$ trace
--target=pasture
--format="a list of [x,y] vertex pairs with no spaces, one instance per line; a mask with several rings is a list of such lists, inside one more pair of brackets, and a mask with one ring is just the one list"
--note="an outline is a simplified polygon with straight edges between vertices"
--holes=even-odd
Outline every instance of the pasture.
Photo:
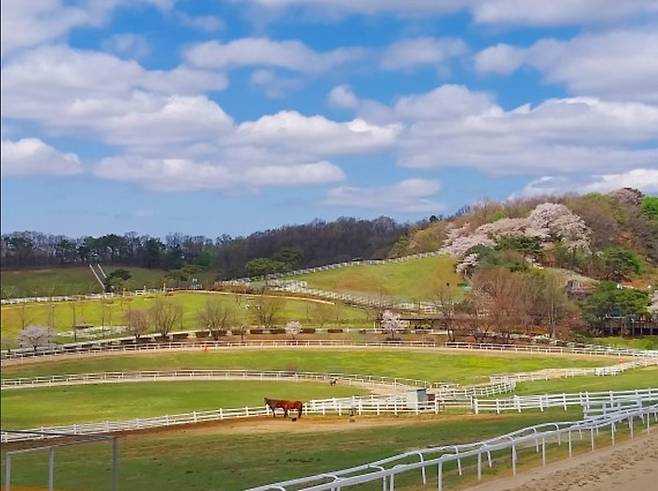
[[150,417],[195,411],[263,405],[263,397],[299,400],[319,399],[367,394],[368,390],[351,386],[330,385],[326,383],[277,381],[172,381],[119,383],[16,389],[2,391],[0,420],[4,429],[29,428],[67,424]]
[[[120,459],[119,486],[121,490],[169,489],[233,491],[256,485],[354,465],[422,446],[476,441],[536,423],[579,417],[576,411],[550,410],[543,413],[508,414],[497,416],[477,416],[403,417],[382,419],[361,417],[351,424],[348,417],[338,418],[309,417],[296,422],[265,419],[258,421],[230,422],[180,429],[124,435],[119,441]],[[109,446],[104,443],[58,450],[56,487],[73,491],[109,489]],[[16,483],[43,487],[46,473],[46,455],[21,457],[15,460],[12,475]],[[447,469],[445,484],[466,481],[454,477]],[[487,474],[505,472],[503,465],[486,470]],[[467,476],[474,480],[474,470],[468,467]]]
[[33,364],[5,366],[2,371],[3,378],[32,377],[41,375],[111,371],[187,369],[235,369],[333,372],[413,378],[431,381],[467,384],[487,381],[487,376],[494,374],[531,371],[547,368],[592,367],[619,363],[617,358],[490,353],[470,353],[450,351],[418,351],[398,349],[303,349],[228,349],[205,352],[201,350],[142,354],[113,355],[41,362]]
[[[1,270],[1,281],[3,298],[61,295],[71,295],[102,292],[101,288],[88,266],[76,266],[74,267],[59,267],[17,270]],[[109,266],[102,269],[108,274],[117,269],[124,269],[130,271],[132,278],[125,283],[128,290],[140,289],[144,287],[151,288],[161,288],[167,271],[156,269],[151,269],[135,267],[113,267]],[[209,280],[209,276],[200,279]]]
[[[259,297],[252,295],[213,293],[186,293],[182,292],[168,295],[128,296],[111,299],[45,303],[33,303],[22,305],[2,305],[1,327],[3,338],[13,339],[24,324],[53,325],[57,332],[71,331],[73,324],[87,323],[98,326],[125,326],[125,314],[130,309],[150,309],[158,297],[181,306],[183,310],[182,320],[175,330],[188,330],[201,329],[199,315],[209,300],[218,301],[231,312],[229,326],[255,326],[258,322],[255,310]],[[366,311],[340,304],[321,303],[311,300],[283,298],[279,297],[266,297],[268,302],[277,303],[274,320],[277,325],[282,325],[291,320],[297,320],[306,325],[318,326],[321,315],[326,326],[338,325],[361,326],[370,326]],[[61,340],[71,342],[71,338]]]
[[318,289],[412,301],[417,300],[434,300],[440,287],[448,283],[454,286],[460,283],[462,279],[454,270],[455,266],[454,259],[448,256],[434,256],[397,263],[374,265],[359,265],[299,275],[292,278],[299,280],[306,281],[309,287]]

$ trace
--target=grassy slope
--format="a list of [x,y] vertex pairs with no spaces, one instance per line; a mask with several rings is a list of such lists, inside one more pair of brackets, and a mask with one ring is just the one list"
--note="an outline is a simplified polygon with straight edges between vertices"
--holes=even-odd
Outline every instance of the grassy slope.
[[515,393],[520,395],[529,394],[557,393],[570,392],[593,391],[622,390],[628,390],[644,388],[658,388],[658,366],[641,369],[628,371],[620,375],[614,376],[607,376],[577,377],[545,381],[530,382],[518,384]]
[[[76,323],[85,322],[96,325],[102,325],[103,309],[105,312],[104,325],[125,325],[125,312],[129,309],[148,309],[156,301],[154,296],[128,297],[103,302],[96,300],[77,302],[67,302],[53,303],[55,330],[60,331],[70,331],[73,323],[73,306],[76,310]],[[254,325],[256,321],[253,311],[249,306],[254,303],[254,297],[245,296],[193,293],[177,293],[163,298],[183,306],[183,325],[176,328],[199,329],[198,314],[204,307],[209,298],[215,299],[231,307],[234,313],[236,324]],[[301,300],[280,300],[284,304],[276,322],[281,325],[290,320],[298,320],[305,324],[313,324],[314,319],[313,303]],[[2,306],[2,335],[12,337],[20,330],[21,323],[22,307],[14,305]],[[334,320],[327,325],[337,324],[368,325],[366,313],[362,310],[340,305],[337,309],[338,321]],[[47,325],[49,305],[45,304],[29,304],[26,308],[26,325],[32,324]]]
[[[1,275],[2,288],[12,297],[58,295],[65,295],[101,292],[100,286],[87,266],[77,267],[58,267],[43,269],[13,270],[2,270]],[[151,288],[161,288],[165,271],[156,269],[150,269],[134,267],[121,267],[119,268],[131,271],[132,277],[127,283],[127,289],[135,289],[144,287]],[[119,267],[104,267],[104,271],[108,274]]]
[[1,399],[2,428],[30,428],[44,426],[157,416],[203,410],[263,405],[263,396],[278,399],[304,400],[367,394],[366,390],[348,386],[330,386],[326,384],[306,382],[236,381],[187,381],[183,382],[169,382],[105,384],[22,389],[3,391]]
[[439,287],[449,281],[454,286],[463,280],[454,272],[454,260],[447,256],[437,256],[398,263],[379,265],[359,265],[297,276],[295,279],[306,281],[310,287],[326,290],[399,298],[409,300],[424,300],[434,298]]
[[[409,449],[435,444],[467,443],[541,422],[579,418],[576,413],[559,411],[495,416],[470,416],[446,417],[439,421],[352,430],[287,433],[285,427],[296,423],[279,420],[271,423],[273,428],[280,424],[281,432],[239,433],[184,430],[124,437],[120,438],[120,489],[125,491],[149,489],[183,489],[187,491],[220,489],[228,491],[350,466],[389,456]],[[57,488],[66,490],[109,489],[109,473],[110,451],[108,443],[57,449]],[[43,486],[47,459],[44,455],[16,458],[12,472],[12,482]],[[476,477],[470,460],[464,463],[465,479]],[[503,461],[492,469],[484,470],[487,475],[506,471]],[[445,466],[445,485],[455,482],[450,466]],[[420,476],[415,472],[409,479],[418,484]],[[537,459],[529,454],[524,459]],[[349,427],[346,417],[344,424]]]
[[34,376],[54,374],[149,369],[191,368],[300,370],[324,372],[328,371],[414,378],[427,380],[463,383],[483,382],[491,374],[525,371],[552,368],[601,366],[617,362],[617,359],[572,357],[448,353],[444,352],[419,352],[395,350],[364,351],[360,350],[243,350],[149,354],[91,358],[40,363],[32,365],[3,367],[2,377]]
[[589,338],[587,341],[591,343],[606,346],[619,347],[623,348],[644,349],[658,350],[658,336],[645,336],[637,338],[628,338],[616,336],[614,337],[607,337]]

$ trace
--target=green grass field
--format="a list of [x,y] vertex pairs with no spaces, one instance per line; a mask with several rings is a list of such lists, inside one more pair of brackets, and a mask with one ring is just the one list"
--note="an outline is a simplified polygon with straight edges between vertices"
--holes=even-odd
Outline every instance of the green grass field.
[[[97,325],[125,325],[125,313],[130,309],[149,309],[156,300],[156,296],[137,296],[135,297],[121,297],[110,300],[96,300],[68,302],[28,304],[24,307],[19,305],[7,305],[2,307],[1,324],[2,336],[10,339],[15,337],[22,325],[48,325],[51,314],[56,332],[71,331],[75,319],[76,324],[86,323]],[[175,330],[190,329],[201,329],[198,316],[209,300],[217,300],[231,309],[232,325],[256,325],[255,304],[258,298],[248,295],[189,293],[178,293],[159,297],[182,306],[183,316],[181,325],[176,326]],[[275,318],[276,325],[283,325],[290,320],[297,320],[305,325],[318,326],[318,302],[293,299],[277,299],[280,309]],[[325,322],[325,326],[344,325],[363,327],[370,325],[366,311],[340,304],[323,307],[331,311],[331,319]],[[69,342],[73,339],[60,339]]]
[[490,374],[538,370],[545,368],[583,367],[602,366],[616,363],[617,359],[597,357],[588,358],[578,357],[494,354],[470,354],[447,352],[408,351],[395,349],[385,350],[290,350],[286,349],[254,350],[238,350],[185,352],[113,356],[55,361],[45,361],[37,364],[8,366],[2,369],[2,377],[30,377],[39,375],[130,370],[162,370],[178,368],[216,369],[291,370],[325,372],[329,371],[336,372],[415,378],[426,380],[460,383],[484,382]]
[[[69,295],[102,292],[101,288],[88,266],[80,266],[78,267],[57,267],[41,269],[11,270],[2,270],[0,274],[3,296],[12,297],[47,296],[54,295]],[[133,267],[120,267],[131,272],[132,278],[126,282],[126,288],[130,290],[139,289],[144,287],[151,288],[161,288],[165,273],[164,270]],[[119,267],[104,267],[104,271],[108,274]],[[203,279],[210,279],[207,273]]]
[[[189,491],[216,489],[228,491],[355,465],[423,446],[472,442],[537,423],[580,418],[575,411],[550,410],[543,413],[528,413],[493,416],[444,416],[438,419],[400,417],[385,426],[351,428],[347,418],[338,421],[332,429],[322,431],[322,424],[299,431],[294,431],[296,423],[280,420],[267,422],[258,429],[241,430],[239,425],[232,429],[222,431],[221,426],[124,436],[119,441],[119,486],[123,491],[151,489],[183,489]],[[98,491],[109,489],[110,448],[108,444],[95,444],[56,450],[56,488],[74,491],[93,489]],[[43,487],[46,481],[47,455],[17,457],[12,472],[14,483]],[[457,481],[448,465],[445,469],[446,485],[475,478],[474,462],[464,461],[465,477]],[[508,472],[503,459],[500,465],[485,471],[486,475]],[[306,418],[304,424],[311,424],[319,418]],[[419,473],[408,478],[418,484]],[[367,423],[368,418],[357,418],[357,424]],[[536,459],[532,450],[524,460]],[[381,489],[381,481],[377,487],[363,487],[363,489]]]
[[455,286],[463,280],[454,272],[455,264],[454,260],[448,256],[436,256],[397,263],[381,265],[358,265],[296,276],[295,279],[306,281],[310,287],[326,290],[410,300],[430,300],[435,298],[440,287],[448,282]]
[[590,392],[613,390],[628,390],[646,388],[658,388],[658,366],[628,371],[616,376],[605,376],[577,377],[543,381],[527,382],[518,384],[515,393],[520,395],[535,394],[592,391]]
[[1,404],[1,422],[3,428],[31,428],[42,425],[46,426],[148,417],[222,408],[232,408],[263,405],[263,398],[305,400],[368,394],[368,390],[350,386],[331,386],[327,384],[311,382],[233,381],[168,381],[164,382],[142,382],[69,386],[7,390],[2,391]]
[[588,338],[588,342],[599,345],[623,348],[654,350],[658,350],[658,336],[646,336],[635,338],[628,338],[616,336],[612,337],[602,337]]

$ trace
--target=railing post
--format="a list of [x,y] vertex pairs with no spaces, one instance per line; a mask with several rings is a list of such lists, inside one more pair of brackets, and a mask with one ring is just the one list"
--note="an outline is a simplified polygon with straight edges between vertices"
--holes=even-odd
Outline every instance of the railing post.
[[512,443],[511,455],[512,459],[512,470],[513,476],[516,476],[516,467],[517,459],[516,448],[515,443]]
[[48,491],[54,491],[54,447],[50,447],[48,453]]
[[442,478],[442,466],[443,462],[439,461],[438,465],[437,474],[438,487],[438,491],[442,491],[443,487]]
[[5,491],[11,491],[11,455],[7,454],[5,458]]

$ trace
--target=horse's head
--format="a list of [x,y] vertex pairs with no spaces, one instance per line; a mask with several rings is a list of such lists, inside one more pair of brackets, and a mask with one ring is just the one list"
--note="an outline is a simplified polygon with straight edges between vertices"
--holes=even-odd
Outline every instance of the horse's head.
[[267,398],[264,398],[264,400],[265,404],[269,405],[271,400]]

